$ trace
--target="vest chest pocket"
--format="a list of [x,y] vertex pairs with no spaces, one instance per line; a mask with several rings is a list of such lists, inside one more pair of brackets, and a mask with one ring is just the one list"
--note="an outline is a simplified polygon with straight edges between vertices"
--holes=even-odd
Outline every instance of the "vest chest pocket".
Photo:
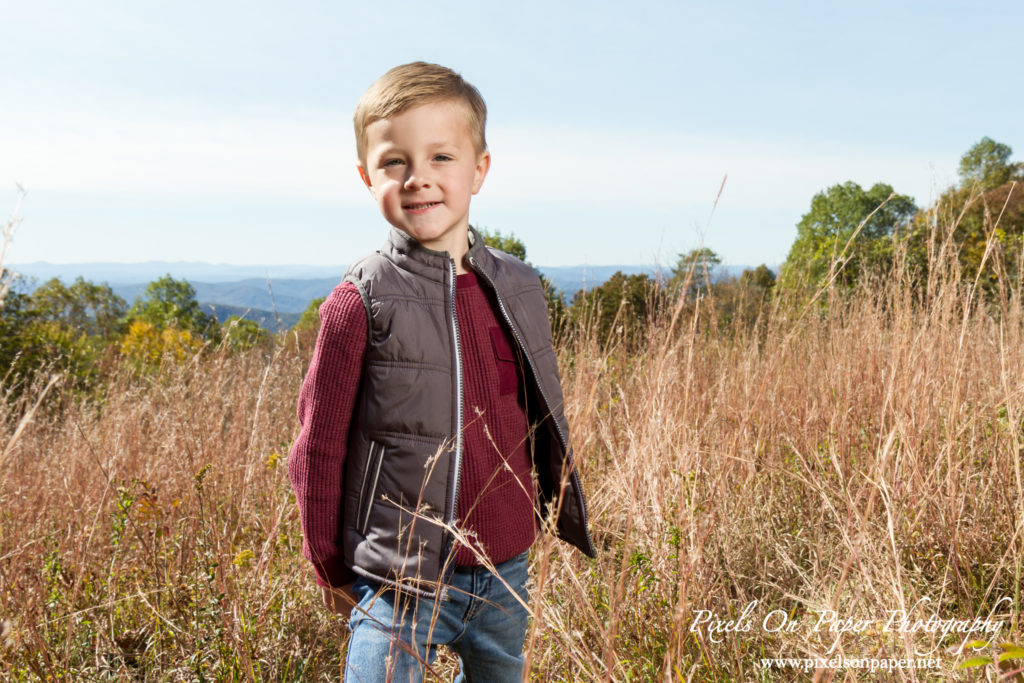
[[381,444],[374,441],[370,441],[369,451],[361,485],[359,498],[357,526],[361,534],[365,535],[368,527],[370,512],[376,491],[382,465],[384,448]]
[[491,327],[489,331],[495,356],[499,382],[499,391],[501,395],[513,394],[517,392],[519,384],[518,371],[518,361],[512,347],[509,342],[503,329],[499,327]]

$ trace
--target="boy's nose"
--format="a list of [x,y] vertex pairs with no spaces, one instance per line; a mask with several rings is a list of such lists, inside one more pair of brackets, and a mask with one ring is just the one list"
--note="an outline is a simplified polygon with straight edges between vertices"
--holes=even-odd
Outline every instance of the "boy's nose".
[[404,183],[404,188],[407,190],[415,190],[430,186],[430,182],[420,169],[410,167],[408,175]]

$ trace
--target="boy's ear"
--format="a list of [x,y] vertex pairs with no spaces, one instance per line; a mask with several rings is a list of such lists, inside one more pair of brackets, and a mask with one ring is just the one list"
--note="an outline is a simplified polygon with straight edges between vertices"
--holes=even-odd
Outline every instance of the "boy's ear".
[[478,158],[476,166],[474,179],[472,189],[472,194],[477,194],[481,187],[489,169],[491,161],[491,157],[489,151],[485,150]]
[[360,162],[357,166],[357,169],[361,179],[370,191],[373,192],[373,188],[371,180],[366,170]]

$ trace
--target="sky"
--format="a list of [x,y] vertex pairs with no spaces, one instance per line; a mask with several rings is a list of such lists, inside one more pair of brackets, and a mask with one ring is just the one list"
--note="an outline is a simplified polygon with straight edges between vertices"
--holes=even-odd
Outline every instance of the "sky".
[[4,34],[0,47],[0,214],[14,210],[19,182],[26,190],[10,262],[201,261],[214,263],[343,265],[382,244],[388,229],[356,171],[351,112],[364,90],[391,66],[422,59],[450,66],[479,88],[487,103],[491,170],[471,209],[470,223],[521,238],[534,265],[672,264],[680,252],[707,245],[731,265],[780,264],[815,193],[851,179],[866,188],[883,181],[925,206],[955,180],[959,157],[984,135],[1024,151],[1024,65],[1018,45],[1024,2],[647,2],[262,2],[153,2],[98,0],[88,3],[0,0]]

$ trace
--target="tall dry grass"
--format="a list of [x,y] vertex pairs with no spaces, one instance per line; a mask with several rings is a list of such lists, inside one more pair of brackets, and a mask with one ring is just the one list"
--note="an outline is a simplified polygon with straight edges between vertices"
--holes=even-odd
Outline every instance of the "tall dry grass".
[[[544,681],[909,680],[968,678],[954,667],[972,654],[950,652],[963,640],[925,632],[893,633],[880,628],[892,610],[919,605],[916,616],[964,619],[989,613],[999,599],[1000,640],[1020,640],[1024,349],[1020,273],[1003,273],[996,297],[984,299],[958,269],[945,231],[936,227],[929,272],[922,277],[901,267],[850,292],[824,289],[815,301],[775,299],[753,327],[717,325],[707,313],[714,302],[689,303],[664,313],[638,345],[615,344],[580,328],[559,344],[567,407],[600,557],[592,561],[546,535],[533,551],[532,623],[526,646],[532,679]],[[0,466],[0,619],[4,620],[0,664],[12,680],[336,680],[340,675],[345,628],[322,609],[306,562],[299,557],[300,531],[284,463],[295,430],[294,403],[311,348],[293,337],[243,354],[212,353],[140,378],[126,367],[113,376],[100,402],[48,401],[25,423]],[[941,660],[932,671],[797,670],[760,667],[761,657],[909,657],[919,650]],[[690,627],[702,610],[735,621],[752,602],[750,630],[715,632]],[[0,443],[8,443],[37,393],[6,402]],[[873,622],[861,630],[838,635],[813,628],[824,612]],[[796,624],[791,631],[768,632],[761,620],[775,609]],[[450,657],[435,668],[450,675]]]
[[9,250],[12,243],[17,226],[20,222],[21,218],[18,213],[26,192],[21,185],[16,183],[18,197],[14,208],[0,233],[0,309],[2,309],[4,300],[11,286],[14,273],[7,268]]

